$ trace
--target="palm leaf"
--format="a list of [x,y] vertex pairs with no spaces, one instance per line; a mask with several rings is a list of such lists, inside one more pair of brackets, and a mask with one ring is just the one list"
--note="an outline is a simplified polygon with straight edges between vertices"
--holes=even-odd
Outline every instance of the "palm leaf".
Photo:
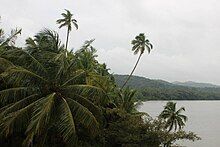
[[[15,88],[11,88],[5,89],[0,91],[0,102],[4,104],[7,102],[14,102],[17,97],[16,97],[18,93],[19,92],[24,94],[28,89],[30,87],[13,87]],[[10,98],[9,100],[9,96],[11,96]]]
[[94,136],[96,135],[99,129],[99,124],[96,119],[94,115],[85,107],[76,101],[72,99],[68,98],[67,97],[67,102],[71,111],[73,115],[74,120],[79,122],[89,130],[90,130],[90,133]]
[[8,114],[16,111],[23,108],[24,107],[30,104],[34,101],[38,99],[37,96],[37,94],[32,94],[34,95],[31,95],[23,99],[21,99],[21,100],[14,103],[6,106],[0,109],[0,118],[1,118],[7,115]]
[[86,98],[80,95],[76,94],[71,94],[73,95],[69,95],[70,97],[71,98],[79,103],[85,107],[91,112],[92,112],[92,114],[96,117],[96,121],[97,119],[101,125],[102,124],[104,120],[104,119],[101,109],[89,100]]
[[27,137],[23,143],[29,145],[32,140],[34,135],[41,135],[42,132],[47,129],[50,121],[52,111],[54,106],[55,94],[56,93],[53,93],[47,96],[36,104],[33,109],[34,109],[31,120],[26,131]]
[[175,113],[179,114],[183,111],[185,111],[185,109],[186,108],[182,107]]
[[0,57],[0,69],[4,71],[5,70],[10,67],[14,66],[14,64],[8,60],[4,58]]
[[[27,119],[29,118],[29,113],[31,109],[35,106],[35,104],[42,100],[44,98],[41,98],[36,101],[17,111],[10,113],[6,116],[1,119],[0,120],[0,128],[1,132],[0,132],[1,134],[5,134],[5,136],[9,136],[8,135],[13,133],[13,129],[17,126],[21,126],[25,124],[25,120],[28,121]],[[16,125],[17,124],[19,125]]]
[[25,79],[29,77],[32,78],[37,79],[43,82],[47,82],[47,80],[43,77],[33,72],[21,67],[13,67],[9,68],[2,73],[1,75],[4,77],[11,77],[13,76],[17,78],[21,77],[25,78]]
[[64,84],[61,85],[64,86],[65,86],[69,83],[77,78],[85,73],[85,71],[83,70],[78,70],[77,72],[76,70],[76,75],[72,77],[66,81],[65,80]]
[[76,135],[75,124],[72,114],[71,110],[67,102],[64,98],[61,98],[60,104],[58,108],[59,112],[60,112],[58,116],[57,115],[58,121],[56,124],[57,124],[56,128],[57,127],[59,132],[62,136],[65,142],[72,144],[75,144],[76,142]]

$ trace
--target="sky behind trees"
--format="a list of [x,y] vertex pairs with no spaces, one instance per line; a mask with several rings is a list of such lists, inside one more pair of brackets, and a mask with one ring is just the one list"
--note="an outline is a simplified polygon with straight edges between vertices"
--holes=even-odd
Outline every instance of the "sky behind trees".
[[79,48],[85,40],[95,38],[94,46],[98,49],[99,61],[106,62],[112,72],[120,74],[129,74],[137,58],[132,54],[130,41],[141,32],[145,33],[154,46],[150,55],[144,54],[134,74],[156,79],[162,79],[170,81],[187,81],[210,82],[216,84],[220,84],[220,51],[219,47],[220,33],[220,19],[218,18],[220,13],[220,2],[216,0],[161,0],[112,0],[108,1],[104,0],[46,0],[39,0],[35,1],[31,0],[1,0],[0,10],[0,14],[2,18],[0,26],[9,32],[11,28],[18,27],[22,28],[22,34],[17,41],[18,45],[23,46],[27,37],[32,36],[40,30],[46,27],[58,31],[60,34],[63,42],[65,42],[65,37],[66,29],[59,29],[56,20],[60,18],[60,14],[67,8],[74,14],[74,18],[78,20],[79,30],[73,30],[70,34],[69,47],[73,47],[75,50]]

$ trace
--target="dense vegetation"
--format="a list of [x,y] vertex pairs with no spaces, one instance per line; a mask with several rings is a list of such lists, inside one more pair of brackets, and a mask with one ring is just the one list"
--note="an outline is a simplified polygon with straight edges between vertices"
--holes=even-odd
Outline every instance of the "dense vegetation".
[[169,146],[177,140],[182,139],[186,139],[194,141],[200,139],[195,133],[182,131],[183,123],[179,129],[172,131],[167,128],[168,120],[164,117],[153,119],[145,113],[138,112],[136,108],[138,102],[135,96],[136,91],[128,88],[122,89],[116,86],[115,80],[112,74],[110,74],[106,65],[99,63],[96,59],[96,49],[91,45],[94,40],[86,41],[79,50],[74,52],[67,49],[68,40],[71,29],[69,28],[72,22],[77,23],[72,18],[72,14],[67,10],[63,15],[65,19],[56,22],[68,27],[66,45],[62,44],[58,34],[54,31],[46,29],[42,30],[33,37],[27,38],[25,47],[21,48],[15,46],[15,41],[17,37],[22,31],[18,29],[13,31],[8,38],[2,29],[0,29],[0,123],[0,142],[1,146],[60,146],[95,147],[112,146],[116,147],[125,146],[135,146],[156,147],[160,145]]
[[176,82],[172,82],[177,85],[190,87],[203,88],[220,88],[220,86],[209,83],[201,83],[190,81],[182,82],[174,81]]
[[[137,89],[137,98],[141,100],[220,100],[220,87],[195,87],[187,86],[189,87],[177,85],[175,84],[160,80],[154,80],[148,79],[143,77],[133,76],[127,84],[129,87]],[[124,81],[128,76],[122,75],[114,75],[117,85],[122,86]]]

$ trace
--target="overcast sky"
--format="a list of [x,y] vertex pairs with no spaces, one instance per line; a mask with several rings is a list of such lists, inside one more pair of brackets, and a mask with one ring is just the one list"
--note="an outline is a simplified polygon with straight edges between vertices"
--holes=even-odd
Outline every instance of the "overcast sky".
[[25,40],[28,36],[32,36],[44,27],[49,28],[59,32],[63,41],[65,41],[65,37],[66,29],[58,29],[55,21],[59,18],[64,9],[69,9],[78,21],[79,27],[77,31],[73,30],[71,33],[69,46],[77,50],[85,40],[94,38],[96,39],[93,45],[97,48],[100,62],[106,62],[112,72],[119,74],[129,74],[133,67],[138,56],[132,54],[130,41],[141,32],[145,33],[154,46],[154,50],[148,56],[147,52],[144,54],[134,74],[155,79],[161,79],[171,81],[187,81],[208,82],[216,84],[220,84],[220,21],[220,1],[216,0],[34,0],[1,0],[0,9],[0,14],[2,18],[0,26],[8,32],[11,28],[18,27],[22,28],[22,36],[17,40],[17,44],[24,45]]

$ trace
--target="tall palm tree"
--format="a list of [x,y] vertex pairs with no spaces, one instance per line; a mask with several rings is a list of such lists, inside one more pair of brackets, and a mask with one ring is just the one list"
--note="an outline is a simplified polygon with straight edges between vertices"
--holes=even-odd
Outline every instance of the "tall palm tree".
[[67,27],[66,45],[65,43],[66,55],[67,53],[67,49],[69,37],[69,34],[72,29],[72,24],[74,25],[77,30],[78,28],[77,20],[72,18],[73,16],[73,15],[69,10],[65,9],[66,13],[64,13],[60,14],[64,17],[62,18],[57,20],[57,24],[60,24],[59,28],[61,28],[65,26],[66,27]]
[[96,135],[102,119],[102,115],[101,111],[87,96],[91,97],[93,93],[97,97],[103,95],[102,89],[92,85],[87,85],[84,81],[84,73],[77,69],[75,63],[74,56],[70,56],[67,58],[62,58],[63,53],[62,46],[59,46],[59,39],[57,34],[50,31],[44,31],[40,33],[46,41],[50,40],[52,45],[48,47],[61,48],[59,51],[51,49],[46,50],[44,45],[43,47],[39,46],[42,42],[36,38],[32,39],[28,38],[27,47],[25,50],[20,48],[6,49],[2,49],[0,53],[0,69],[3,71],[0,75],[7,85],[7,87],[0,91],[0,135],[8,136],[19,130],[27,135],[24,141],[24,146],[29,146],[33,141],[39,143],[38,146],[43,146],[48,133],[54,132],[60,136],[65,143],[72,144],[76,143],[77,131],[79,127],[87,129],[89,133],[92,136]]
[[165,127],[168,128],[168,132],[170,132],[174,127],[174,131],[176,131],[178,126],[179,130],[182,129],[183,126],[185,126],[185,122],[187,121],[187,116],[183,115],[182,112],[186,110],[184,109],[186,108],[182,107],[181,108],[177,110],[176,105],[176,103],[172,102],[168,102],[164,108],[164,109],[159,116],[159,118],[165,119],[166,120],[166,124]]
[[149,54],[152,48],[153,50],[153,45],[150,43],[148,39],[147,40],[144,33],[141,33],[137,36],[136,36],[134,40],[132,40],[131,44],[133,45],[132,50],[132,52],[133,50],[135,55],[139,53],[140,52],[139,56],[135,65],[133,69],[128,77],[124,83],[122,87],[123,90],[124,87],[127,83],[135,70],[138,64],[141,57],[145,50],[146,48]]

